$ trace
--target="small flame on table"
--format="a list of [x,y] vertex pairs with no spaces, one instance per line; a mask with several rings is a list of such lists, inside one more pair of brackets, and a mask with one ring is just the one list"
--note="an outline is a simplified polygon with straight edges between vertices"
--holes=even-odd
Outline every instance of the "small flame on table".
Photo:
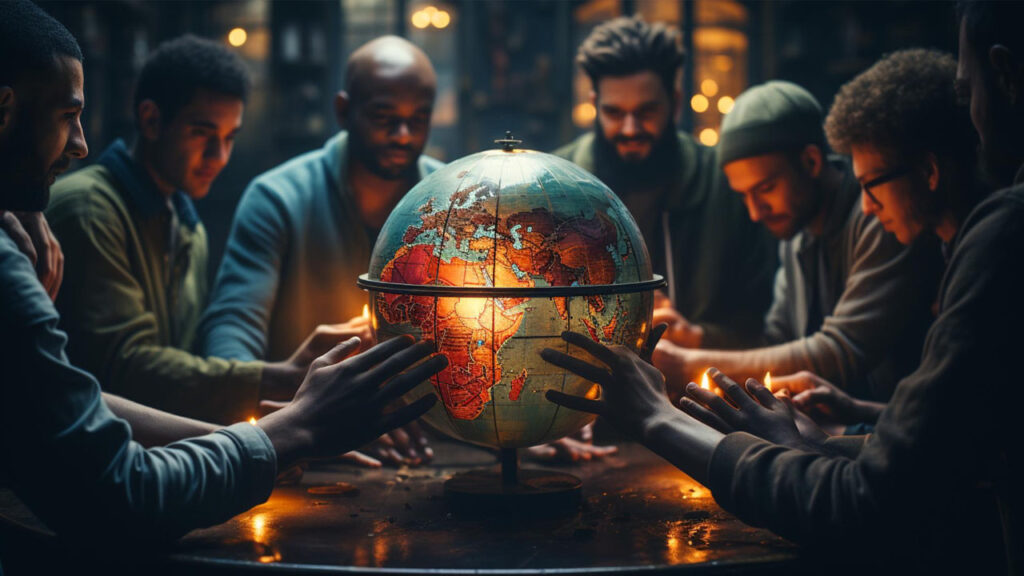
[[771,378],[770,371],[767,371],[764,378],[764,384],[767,389],[769,392],[773,392],[773,388]]
[[248,420],[248,422],[252,425],[256,425],[256,423],[257,421],[255,417],[250,417]]
[[702,376],[700,385],[701,389],[710,390],[710,384],[708,375],[708,371],[705,371]]
[[370,317],[369,309],[368,304],[364,304],[362,311],[362,317],[365,319],[369,319]]

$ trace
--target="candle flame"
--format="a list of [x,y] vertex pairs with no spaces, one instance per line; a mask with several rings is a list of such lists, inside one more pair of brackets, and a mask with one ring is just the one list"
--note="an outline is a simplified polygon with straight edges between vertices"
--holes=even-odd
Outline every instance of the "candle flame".
[[770,371],[767,371],[764,378],[764,384],[768,391],[773,391],[773,388],[771,378]]
[[256,423],[257,421],[255,417],[250,417],[248,420],[248,422],[252,425],[256,425]]
[[710,384],[707,370],[705,371],[702,376],[700,385],[702,389],[710,390]]
[[368,304],[364,304],[362,311],[362,317],[365,319],[369,319],[370,317],[369,309]]

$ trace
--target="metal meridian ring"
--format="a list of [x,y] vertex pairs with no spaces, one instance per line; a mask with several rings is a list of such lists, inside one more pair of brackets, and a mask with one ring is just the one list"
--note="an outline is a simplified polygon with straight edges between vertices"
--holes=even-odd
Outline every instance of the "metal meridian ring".
[[602,295],[644,292],[664,287],[667,283],[662,276],[655,274],[651,280],[630,283],[572,286],[517,287],[487,287],[465,286],[461,287],[440,285],[417,285],[386,282],[368,279],[368,274],[361,274],[356,283],[362,289],[389,293],[447,297],[451,296],[472,297],[560,297]]

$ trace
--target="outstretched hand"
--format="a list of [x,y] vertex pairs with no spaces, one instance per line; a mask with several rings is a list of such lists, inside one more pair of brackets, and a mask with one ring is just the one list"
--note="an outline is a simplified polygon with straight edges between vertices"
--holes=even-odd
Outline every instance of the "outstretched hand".
[[527,448],[526,453],[532,458],[543,461],[565,463],[575,463],[588,462],[592,460],[598,460],[618,452],[618,447],[613,445],[605,446],[598,446],[593,443],[593,424],[589,423],[576,434],[569,436],[544,444]]
[[361,346],[358,338],[349,339],[314,361],[306,378],[289,404],[257,421],[273,442],[282,466],[299,459],[328,457],[355,449],[391,430],[417,419],[436,402],[437,397],[431,394],[394,411],[384,412],[388,404],[447,366],[447,358],[436,354],[433,342],[414,342],[410,336],[401,336],[380,344],[361,354],[351,356]]
[[748,379],[744,388],[715,368],[710,368],[708,375],[722,391],[725,397],[720,397],[712,391],[701,388],[695,383],[689,383],[686,388],[687,397],[680,399],[680,407],[684,412],[722,432],[744,431],[781,445],[804,449],[815,449],[814,445],[800,434],[791,402],[776,397],[763,385],[753,379]]
[[885,407],[883,403],[857,399],[825,379],[804,370],[792,375],[776,378],[777,386],[788,389],[793,395],[793,403],[797,408],[811,416],[818,424],[840,430],[846,425],[864,422],[875,423]]
[[643,440],[647,432],[646,427],[661,415],[675,412],[665,392],[663,375],[648,360],[658,340],[665,330],[665,325],[661,324],[653,330],[642,350],[647,360],[621,345],[605,346],[583,335],[572,332],[563,332],[562,337],[565,341],[586,351],[604,366],[599,366],[557,350],[546,348],[540,352],[543,359],[600,385],[602,389],[602,399],[594,400],[550,390],[546,392],[547,399],[568,408],[601,415],[624,434]]

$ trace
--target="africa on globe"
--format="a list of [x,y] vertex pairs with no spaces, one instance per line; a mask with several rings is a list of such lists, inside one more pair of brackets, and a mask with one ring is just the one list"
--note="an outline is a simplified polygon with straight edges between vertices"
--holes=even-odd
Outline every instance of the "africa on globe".
[[570,162],[548,154],[513,148],[513,140],[503,140],[504,148],[465,156],[428,176],[408,192],[384,224],[374,249],[368,273],[360,277],[359,284],[370,292],[372,324],[379,342],[405,333],[433,341],[450,362],[447,368],[406,395],[408,402],[435,390],[441,401],[423,417],[433,427],[469,442],[497,448],[518,448],[544,443],[577,431],[595,417],[555,405],[543,396],[548,389],[595,398],[601,393],[597,385],[544,361],[538,352],[549,346],[587,359],[586,353],[567,344],[559,335],[566,330],[581,332],[604,344],[619,344],[638,350],[649,332],[654,290],[664,282],[652,273],[648,253],[636,224],[619,198],[594,176]]

